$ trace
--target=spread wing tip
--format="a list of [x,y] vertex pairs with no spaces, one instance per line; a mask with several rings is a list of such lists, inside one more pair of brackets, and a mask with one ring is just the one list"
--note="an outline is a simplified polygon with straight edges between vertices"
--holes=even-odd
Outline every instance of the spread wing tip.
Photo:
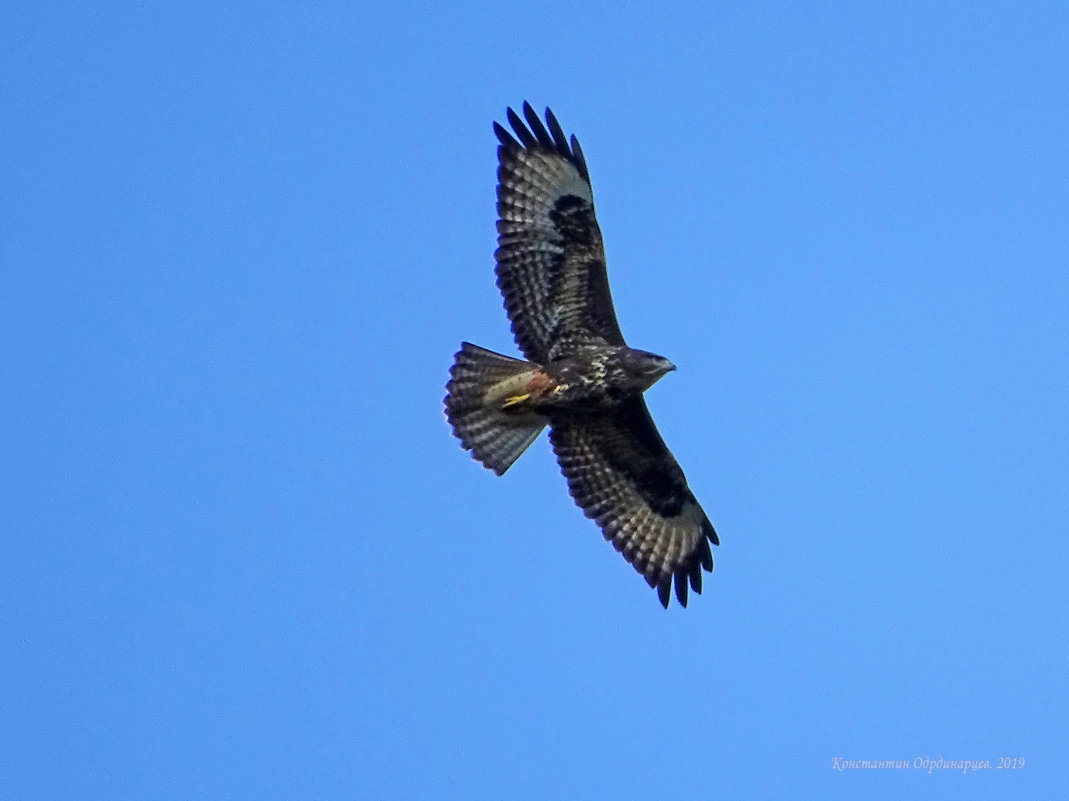
[[587,165],[581,148],[575,135],[567,137],[553,112],[546,106],[545,111],[545,125],[529,102],[525,100],[521,107],[522,117],[511,107],[506,107],[506,118],[515,133],[515,137],[503,126],[495,121],[493,125],[495,134],[503,147],[507,149],[527,149],[544,148],[555,152],[567,159],[575,166],[586,180],[590,181]]
[[654,572],[649,572],[644,575],[648,584],[657,591],[658,598],[661,604],[665,609],[669,608],[673,588],[677,600],[683,608],[687,607],[689,599],[689,589],[699,596],[702,592],[702,580],[701,575],[704,562],[693,558],[676,567],[676,571],[663,573],[659,575]]
[[493,129],[495,134],[503,147],[513,149],[519,149],[521,146],[511,134],[501,125],[497,121],[493,121]]
[[710,544],[719,545],[719,539],[710,521],[705,517],[702,523],[702,536],[692,552],[670,572],[659,575],[647,573],[646,578],[648,583],[657,589],[659,599],[663,607],[667,609],[670,602],[671,590],[674,584],[675,596],[682,607],[686,608],[689,600],[688,595],[690,590],[700,595],[703,587],[702,571],[713,572],[713,560]]
[[[708,542],[710,542],[715,545],[720,545],[719,537],[713,526],[706,516],[703,525],[703,533]],[[711,555],[710,558],[710,567],[706,569],[711,570]],[[704,547],[708,552],[708,544]]]

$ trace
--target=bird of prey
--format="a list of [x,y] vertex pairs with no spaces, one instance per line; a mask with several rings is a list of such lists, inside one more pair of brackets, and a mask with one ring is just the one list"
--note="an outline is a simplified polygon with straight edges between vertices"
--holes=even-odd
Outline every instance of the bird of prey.
[[686,607],[689,587],[701,593],[702,572],[714,569],[710,543],[719,544],[718,537],[650,416],[642,393],[676,366],[662,356],[628,347],[619,328],[609,290],[601,231],[597,223],[587,163],[575,135],[569,139],[548,107],[544,123],[526,101],[522,118],[510,107],[506,114],[515,136],[495,121],[498,151],[496,276],[515,338],[526,360],[513,358],[464,342],[451,369],[444,406],[454,434],[479,462],[501,476],[548,425],[551,444],[575,502],[658,594],[661,604],[668,608],[673,581],[677,600]]

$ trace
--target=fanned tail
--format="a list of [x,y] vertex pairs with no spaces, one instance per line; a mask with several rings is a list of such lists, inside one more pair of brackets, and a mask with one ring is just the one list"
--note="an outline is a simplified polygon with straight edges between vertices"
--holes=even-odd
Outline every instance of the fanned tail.
[[516,392],[541,369],[538,365],[493,352],[464,342],[450,371],[451,378],[446,387],[445,412],[454,432],[465,449],[471,450],[474,458],[501,476],[539,435],[548,422],[545,418],[526,409],[505,409],[502,401],[508,394]]

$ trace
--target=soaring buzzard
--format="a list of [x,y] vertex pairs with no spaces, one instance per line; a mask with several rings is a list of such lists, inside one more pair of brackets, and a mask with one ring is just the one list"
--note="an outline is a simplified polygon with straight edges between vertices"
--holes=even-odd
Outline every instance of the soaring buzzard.
[[576,137],[568,139],[549,108],[544,123],[526,101],[522,110],[527,124],[509,107],[506,115],[516,137],[495,121],[494,130],[499,141],[497,281],[516,341],[528,361],[501,355],[465,342],[455,358],[444,401],[446,414],[456,436],[475,459],[501,476],[549,424],[550,440],[575,502],[656,591],[667,609],[673,582],[678,601],[686,607],[689,587],[701,593],[702,571],[714,568],[709,542],[719,544],[716,532],[687,485],[684,474],[655,427],[642,394],[675,366],[664,357],[628,347],[621,333],[609,291],[601,233],[596,220],[587,165]]

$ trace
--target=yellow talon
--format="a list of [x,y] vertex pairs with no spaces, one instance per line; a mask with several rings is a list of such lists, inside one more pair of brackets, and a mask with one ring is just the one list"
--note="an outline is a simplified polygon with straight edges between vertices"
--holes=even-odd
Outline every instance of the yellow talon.
[[528,393],[520,395],[512,396],[506,398],[501,408],[505,409],[523,402],[531,397],[531,393]]

